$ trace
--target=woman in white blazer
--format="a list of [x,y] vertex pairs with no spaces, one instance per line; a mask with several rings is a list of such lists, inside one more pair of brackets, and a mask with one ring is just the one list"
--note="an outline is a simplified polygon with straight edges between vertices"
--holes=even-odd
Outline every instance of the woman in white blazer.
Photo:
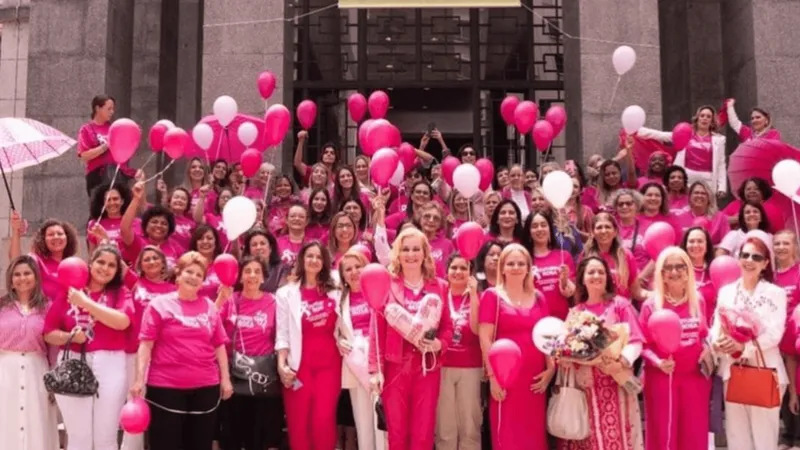
[[[337,345],[340,293],[331,274],[331,258],[327,249],[316,240],[304,245],[298,255],[289,283],[276,292],[277,310],[277,324],[275,349],[278,353],[278,371],[284,387],[284,400],[288,429],[290,447],[297,450],[332,449],[336,447],[336,410],[341,388],[341,374],[342,360]],[[303,357],[304,350],[309,357]]]
[[[743,276],[735,282],[721,288],[718,295],[718,301],[710,337],[715,353],[720,356],[718,372],[724,383],[727,392],[731,364],[741,360],[750,365],[756,365],[757,347],[752,343],[741,344],[727,335],[721,325],[720,308],[744,308],[760,319],[760,332],[757,342],[763,353],[766,366],[777,370],[781,397],[788,383],[788,379],[779,348],[785,327],[787,297],[785,291],[772,283],[774,261],[770,236],[758,229],[748,233],[738,255]],[[725,402],[725,425],[728,445],[730,450],[774,450],[778,446],[780,422],[780,407],[766,408]]]
[[[726,137],[718,132],[718,125],[716,119],[716,111],[712,106],[704,105],[699,108],[692,120],[693,135],[686,147],[678,150],[674,164],[683,167],[686,171],[689,185],[697,181],[707,182],[717,193],[718,198],[727,194],[727,172],[725,156]],[[637,132],[638,137],[645,139],[652,139],[667,143],[672,143],[672,132],[665,132],[642,127]]]
[[[358,439],[358,450],[385,450],[385,433],[378,430],[373,397],[369,383],[368,366],[369,329],[372,311],[360,288],[360,280],[361,270],[369,263],[359,250],[349,250],[342,257],[339,263],[339,272],[342,278],[341,315],[339,331],[339,348],[345,359],[342,370],[342,388],[349,391]],[[362,357],[363,366],[358,364],[357,358],[353,358],[349,364],[347,359],[350,352],[358,352]]]

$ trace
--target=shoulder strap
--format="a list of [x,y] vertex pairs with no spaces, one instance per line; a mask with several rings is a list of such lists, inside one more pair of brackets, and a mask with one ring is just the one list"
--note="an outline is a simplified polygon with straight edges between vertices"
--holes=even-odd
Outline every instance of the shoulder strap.
[[499,321],[499,312],[501,299],[500,299],[499,295],[495,295],[496,299],[496,311],[494,323],[492,342],[496,341],[497,330]]

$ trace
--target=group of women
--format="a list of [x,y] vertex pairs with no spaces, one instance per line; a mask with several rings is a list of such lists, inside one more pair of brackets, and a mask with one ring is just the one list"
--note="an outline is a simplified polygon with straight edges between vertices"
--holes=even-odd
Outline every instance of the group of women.
[[[360,155],[352,165],[342,164],[334,144],[323,145],[321,161],[310,166],[303,159],[306,136],[301,132],[294,164],[304,189],[266,163],[255,178],[245,180],[237,163],[189,161],[184,184],[170,187],[160,181],[150,202],[141,177],[131,186],[94,183],[87,226],[89,281],[85,289],[64,288],[56,273],[60,262],[80,252],[75,226],[52,218],[33,231],[30,250],[20,248],[25,221],[14,212],[6,290],[0,309],[0,448],[58,450],[57,412],[66,430],[66,450],[160,450],[221,448],[225,450],[304,449],[440,449],[698,450],[713,447],[714,433],[726,433],[729,450],[774,450],[779,442],[781,408],[764,408],[723,401],[732,363],[756,363],[756,345],[731,340],[718,317],[721,306],[747,309],[762,321],[757,342],[767,366],[776,370],[785,405],[784,448],[795,446],[798,407],[794,310],[800,299],[797,234],[786,228],[785,212],[770,207],[771,187],[758,177],[743,183],[732,206],[719,211],[716,201],[726,191],[724,157],[718,158],[715,110],[703,106],[695,118],[694,138],[672,166],[664,154],[653,153],[647,173],[636,179],[630,140],[612,160],[567,161],[562,168],[573,177],[573,194],[565,209],[552,208],[538,183],[561,165],[547,162],[538,173],[519,166],[497,168],[495,186],[468,199],[442,181],[440,168],[421,147],[418,160],[399,187],[381,188],[369,182],[369,159]],[[536,348],[531,337],[534,326],[548,315],[563,319],[586,312],[629,331],[619,355],[592,366],[556,361]],[[361,270],[372,261],[389,267],[388,302],[414,317],[438,302],[443,312],[437,328],[410,342],[387,318],[388,310],[372,310],[361,288]],[[580,440],[548,437],[547,407],[551,388],[566,379],[585,394],[590,432]],[[84,359],[100,385],[96,397],[49,396],[41,377],[65,358]],[[236,388],[230,369],[243,359],[274,358],[280,387],[261,397]],[[259,220],[245,235],[228,242],[221,213],[227,201],[240,194],[256,202]],[[679,314],[682,330],[681,349],[668,355],[652,342],[648,318],[663,308]],[[520,373],[507,387],[498,383],[487,354],[498,339],[514,340],[522,354]],[[118,434],[120,412],[127,399],[145,397],[152,413],[147,434]],[[485,241],[476,259],[461,257],[451,239],[468,220],[485,227]],[[678,239],[653,260],[644,249],[643,234],[657,221],[671,224]],[[721,254],[737,257],[742,277],[723,288],[710,282],[709,267]],[[224,251],[238,258],[238,279],[232,287],[222,284],[211,262]],[[90,162],[106,153],[88,133],[78,152]],[[617,381],[626,373],[643,379],[643,412],[636,392]],[[108,117],[114,99],[93,102],[93,117]],[[476,149],[466,145],[456,152],[463,164],[475,163]],[[354,425],[357,439],[343,441],[340,425]],[[366,378],[350,363],[360,353]],[[640,135],[669,140],[670,136],[643,129]],[[770,130],[767,116],[766,128],[754,128],[748,139]],[[97,140],[103,124],[91,122]]]

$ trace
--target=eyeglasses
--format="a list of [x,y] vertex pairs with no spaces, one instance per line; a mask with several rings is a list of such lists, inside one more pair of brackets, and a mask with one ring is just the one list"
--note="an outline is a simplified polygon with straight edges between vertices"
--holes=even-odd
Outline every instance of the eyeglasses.
[[617,208],[627,207],[631,207],[635,204],[634,203],[633,201],[621,201],[617,202]]
[[688,268],[686,264],[680,263],[676,264],[665,264],[663,267],[662,272],[666,273],[675,271],[681,273],[685,272]]
[[428,221],[438,222],[442,220],[440,216],[435,214],[424,214],[423,216],[422,214],[422,219]]
[[766,257],[757,253],[741,252],[739,255],[739,259],[743,260],[747,260],[749,259],[753,261],[758,263],[766,261]]
[[429,196],[431,195],[429,191],[425,190],[416,190],[412,192],[415,195],[420,195]]
[[353,228],[353,225],[350,223],[346,222],[336,223],[336,229],[349,229]]
[[474,156],[477,154],[473,151],[463,151],[462,154],[462,156]]

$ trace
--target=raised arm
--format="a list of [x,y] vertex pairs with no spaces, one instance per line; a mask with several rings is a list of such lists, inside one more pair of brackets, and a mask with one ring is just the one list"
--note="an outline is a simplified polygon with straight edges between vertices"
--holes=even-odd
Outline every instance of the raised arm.
[[133,244],[135,237],[135,233],[132,227],[134,221],[141,206],[144,201],[144,182],[137,182],[134,186],[132,190],[133,197],[131,202],[126,209],[121,221],[120,230],[122,242],[127,246]]
[[307,166],[303,160],[303,151],[306,140],[308,135],[307,131],[303,130],[298,133],[297,137],[298,141],[293,160],[293,164],[297,172],[301,174],[304,178],[307,170]]
[[743,125],[736,112],[735,107],[735,99],[731,99],[727,102],[726,109],[728,120],[728,124],[738,135]]

